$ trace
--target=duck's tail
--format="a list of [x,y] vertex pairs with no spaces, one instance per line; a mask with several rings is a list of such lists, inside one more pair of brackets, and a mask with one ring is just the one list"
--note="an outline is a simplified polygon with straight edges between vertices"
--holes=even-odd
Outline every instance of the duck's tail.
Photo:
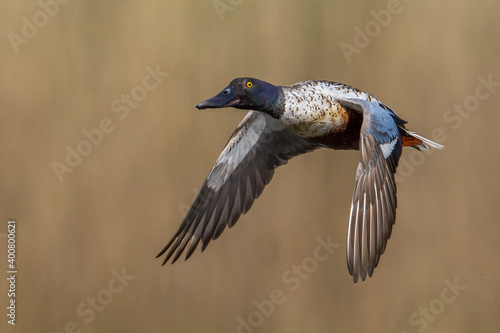
[[410,146],[418,150],[429,150],[429,146],[430,147],[438,149],[442,149],[445,147],[442,145],[437,143],[423,137],[419,135],[414,132],[408,130],[404,127],[400,126],[402,137],[403,146]]

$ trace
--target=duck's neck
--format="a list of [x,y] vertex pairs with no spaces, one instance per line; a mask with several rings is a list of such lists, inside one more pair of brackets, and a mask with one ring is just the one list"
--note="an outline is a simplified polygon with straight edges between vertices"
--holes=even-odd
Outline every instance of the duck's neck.
[[268,99],[260,106],[255,109],[256,111],[260,111],[265,113],[269,115],[274,118],[279,120],[285,111],[285,102],[284,95],[282,87],[278,86],[273,86],[276,90],[271,94],[273,97]]

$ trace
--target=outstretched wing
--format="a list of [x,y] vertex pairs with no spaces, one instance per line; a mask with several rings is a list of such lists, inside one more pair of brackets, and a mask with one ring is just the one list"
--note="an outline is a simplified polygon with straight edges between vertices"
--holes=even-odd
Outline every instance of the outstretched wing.
[[314,150],[316,146],[286,129],[276,120],[264,113],[255,111],[249,111],[229,140],[208,176],[178,230],[170,241],[157,256],[158,257],[168,251],[163,265],[173,256],[172,263],[176,261],[187,247],[186,260],[190,257],[201,240],[203,251],[212,239],[218,238],[226,226],[231,227],[236,223],[242,213],[245,214],[250,208],[253,202],[262,192],[273,176],[275,168],[286,163],[291,157]]
[[380,256],[385,250],[386,243],[390,236],[395,219],[397,203],[396,186],[394,175],[402,150],[402,141],[396,123],[405,122],[382,103],[353,98],[340,101],[343,105],[362,113],[363,119],[360,136],[360,161],[357,171],[351,209],[347,243],[347,262],[349,271],[356,283],[359,275],[363,281],[368,273],[370,277],[378,263]]

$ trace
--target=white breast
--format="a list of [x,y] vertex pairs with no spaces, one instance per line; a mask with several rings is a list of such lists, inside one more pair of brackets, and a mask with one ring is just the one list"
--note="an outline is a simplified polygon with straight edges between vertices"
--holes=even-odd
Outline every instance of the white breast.
[[307,138],[322,136],[332,132],[344,125],[347,119],[347,114],[338,101],[331,84],[324,82],[304,82],[288,87],[283,87],[285,102],[285,110],[280,120],[284,126],[301,136]]

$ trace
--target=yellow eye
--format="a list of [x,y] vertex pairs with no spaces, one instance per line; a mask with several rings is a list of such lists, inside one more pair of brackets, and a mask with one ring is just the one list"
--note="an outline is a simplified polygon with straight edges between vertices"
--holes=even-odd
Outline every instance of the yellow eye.
[[246,85],[249,89],[250,88],[254,85],[253,84],[250,80],[249,83],[248,81]]

